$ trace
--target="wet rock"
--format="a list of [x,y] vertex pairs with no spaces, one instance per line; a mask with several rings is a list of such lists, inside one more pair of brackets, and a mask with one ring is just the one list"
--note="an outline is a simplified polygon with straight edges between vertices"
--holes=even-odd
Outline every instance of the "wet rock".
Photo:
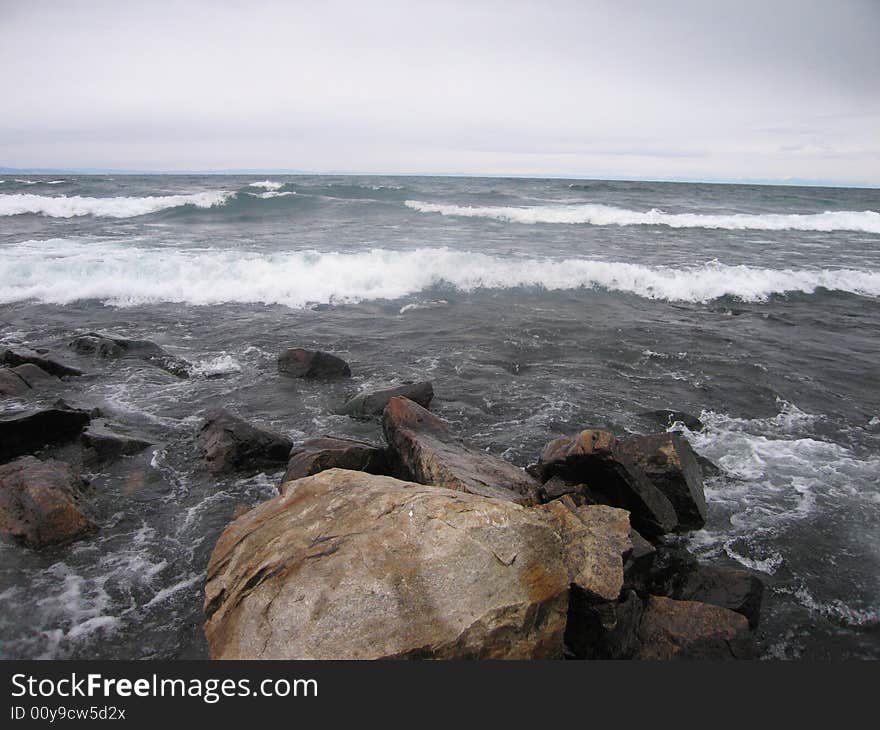
[[66,464],[52,460],[42,461],[31,456],[24,456],[0,467],[0,534],[9,536],[32,548],[41,548],[46,546],[66,543],[82,537],[95,529],[95,525],[83,512],[79,504],[81,491],[85,484]]
[[10,368],[2,368],[0,371],[0,396],[12,396],[19,397],[28,395],[31,390],[29,384]]
[[290,451],[287,470],[282,483],[312,475],[331,468],[341,468],[377,474],[385,474],[389,471],[385,450],[370,443],[336,437],[325,436],[307,440]]
[[569,483],[586,484],[596,497],[614,506],[629,510],[632,524],[641,534],[654,538],[674,530],[677,525],[677,518],[672,503],[658,488],[653,485],[639,465],[626,453],[622,451],[616,438],[608,431],[586,430],[574,437],[562,437],[547,444],[542,451],[537,469],[545,482],[557,475]]
[[639,415],[660,425],[665,428],[669,428],[676,423],[681,423],[691,431],[700,431],[705,427],[700,419],[692,415],[682,411],[663,409],[643,412]]
[[[205,590],[206,636],[213,659],[550,659],[562,656],[570,583],[580,580],[602,592],[615,591],[605,576],[623,568],[615,537],[601,544],[601,529],[617,537],[626,515],[603,514],[605,526],[591,532],[578,516],[562,507],[527,509],[510,502],[348,470],[331,469],[290,483],[287,493],[254,508],[229,526],[219,538],[210,560]],[[605,558],[617,563],[613,566],[599,565]]]
[[680,601],[658,596],[649,596],[639,629],[640,650],[637,657],[644,660],[703,659],[757,659],[757,648],[749,629],[747,620],[742,615],[721,607],[692,601]]
[[26,363],[11,369],[33,389],[37,389],[42,384],[58,383],[58,378],[32,363]]
[[0,463],[24,454],[33,453],[48,445],[61,443],[75,439],[90,421],[89,413],[81,410],[62,408],[20,411],[9,415],[0,416]]
[[639,465],[651,481],[671,502],[677,515],[677,530],[682,531],[700,529],[705,525],[707,510],[702,478],[702,470],[690,445],[684,437],[676,433],[664,433],[648,436],[632,436],[620,443],[619,450]]
[[243,504],[238,504],[234,507],[231,518],[233,522],[248,512],[253,508],[249,505]]
[[635,591],[626,590],[618,601],[598,601],[590,595],[573,587],[569,607],[568,621],[565,636],[566,649],[570,658],[585,659],[629,659],[637,655],[640,645],[638,632],[643,611],[643,603]]
[[354,418],[365,419],[382,415],[384,409],[392,397],[399,396],[405,397],[423,407],[428,408],[434,394],[432,382],[421,382],[404,384],[393,388],[358,394],[347,402],[346,402],[341,412]]
[[106,463],[122,457],[136,454],[152,446],[151,442],[141,437],[123,432],[122,427],[104,422],[93,422],[83,431],[82,440],[84,451],[84,458],[87,463]]
[[320,351],[314,351],[298,348],[293,348],[283,351],[278,357],[278,372],[289,377],[320,379],[331,379],[351,376],[350,366],[343,360],[334,355]]
[[256,427],[222,408],[213,410],[208,413],[197,437],[197,443],[204,463],[209,471],[216,473],[226,471],[256,471],[268,468],[276,468],[286,463],[293,443],[287,437],[272,431]]
[[633,547],[624,557],[624,586],[642,593],[648,593],[654,577],[653,572],[658,550],[635,530],[631,528],[629,536]]
[[75,338],[67,345],[80,355],[92,355],[108,359],[126,358],[139,359],[180,378],[188,378],[191,364],[182,358],[172,355],[152,341],[112,337],[92,332]]
[[453,436],[443,420],[406,398],[396,396],[391,399],[383,414],[383,428],[395,470],[403,478],[418,482],[483,496],[504,499],[526,505],[538,504],[540,500],[538,483],[523,470],[510,463],[468,445]]
[[28,364],[35,365],[44,371],[57,377],[72,376],[79,376],[83,374],[81,370],[65,364],[45,353],[41,353],[27,348],[8,348],[0,352],[0,362],[13,367]]

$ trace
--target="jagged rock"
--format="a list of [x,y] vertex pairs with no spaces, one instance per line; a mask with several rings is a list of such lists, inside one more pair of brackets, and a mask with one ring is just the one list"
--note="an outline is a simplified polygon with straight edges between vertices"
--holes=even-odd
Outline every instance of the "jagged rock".
[[403,396],[425,408],[429,406],[434,394],[432,382],[422,382],[405,384],[389,389],[360,393],[345,403],[341,412],[352,417],[364,419],[382,415],[383,411],[392,397]]
[[345,377],[351,377],[350,366],[342,359],[334,355],[320,351],[314,351],[298,348],[292,348],[284,351],[278,356],[278,369],[280,374],[300,378],[327,379]]
[[23,411],[0,417],[0,462],[25,454],[32,453],[50,444],[56,444],[75,439],[90,421],[89,413],[81,410],[62,408]]
[[12,369],[3,367],[0,371],[0,396],[14,396],[19,397],[28,395],[31,390],[30,385]]
[[663,409],[656,410],[643,412],[640,415],[645,418],[653,421],[666,428],[670,427],[675,423],[681,423],[691,431],[700,431],[705,427],[700,419],[692,415],[682,411]]
[[224,471],[245,470],[258,470],[268,468],[275,468],[286,463],[292,444],[291,440],[285,436],[269,430],[256,427],[221,408],[209,411],[199,433],[197,439],[202,458],[208,470],[215,473]]
[[638,632],[643,611],[643,603],[635,591],[626,589],[618,601],[597,601],[595,597],[573,587],[569,607],[568,621],[565,636],[565,644],[570,657],[580,659],[629,659],[636,655],[640,647]]
[[417,404],[403,397],[397,396],[391,399],[383,414],[383,429],[396,470],[402,478],[473,494],[504,499],[526,505],[540,503],[539,484],[523,470],[508,462],[467,445],[453,437],[444,421]]
[[58,378],[32,363],[26,363],[11,369],[32,388],[35,389],[41,384],[46,383],[58,383]]
[[93,332],[78,336],[71,341],[68,346],[81,355],[95,355],[106,359],[127,358],[138,359],[144,361],[177,377],[188,378],[190,373],[191,363],[169,353],[160,346],[151,341],[112,337]]
[[640,648],[638,658],[645,660],[700,659],[757,659],[757,648],[749,629],[747,620],[742,615],[721,607],[692,601],[679,601],[663,597],[649,596],[639,629]]
[[586,484],[591,492],[601,497],[593,501],[606,501],[610,504],[630,511],[632,525],[643,534],[653,538],[672,531],[677,527],[677,518],[673,506],[667,497],[653,485],[639,465],[635,463],[629,455],[622,451],[616,438],[608,431],[586,430],[574,437],[562,437],[547,444],[541,454],[537,470],[545,483],[555,475],[569,482]]
[[66,543],[84,536],[95,528],[94,523],[84,514],[79,505],[80,490],[86,485],[66,464],[52,460],[42,461],[31,456],[24,456],[0,467],[0,532],[22,542],[33,549],[50,545]]
[[658,550],[635,530],[631,528],[629,537],[633,546],[631,551],[625,555],[624,564],[624,587],[633,589],[645,594],[653,581],[653,570]]
[[[292,482],[287,493],[255,507],[226,528],[211,556],[205,590],[206,636],[212,659],[542,659],[561,658],[570,584],[577,581],[605,593],[620,592],[606,577],[622,569],[620,545],[626,542],[625,513],[600,507],[602,514],[577,514],[561,506],[530,509],[505,501],[348,470],[332,469]],[[609,530],[606,542],[599,536]],[[616,565],[600,565],[606,559]]]
[[123,432],[120,426],[110,426],[109,424],[92,422],[84,431],[82,435],[82,441],[85,449],[84,458],[89,463],[102,463],[138,453],[150,447],[152,443],[146,439]]
[[312,475],[331,468],[341,468],[377,474],[385,474],[388,470],[386,454],[384,449],[369,443],[343,438],[325,436],[307,440],[290,451],[287,470],[284,476],[282,483]]
[[651,481],[671,502],[677,515],[677,529],[681,531],[700,529],[705,525],[707,510],[702,478],[702,470],[690,445],[684,437],[676,433],[664,433],[648,436],[632,436],[621,442],[618,449],[641,467]]
[[33,364],[49,374],[59,377],[70,376],[79,376],[83,374],[81,370],[67,365],[45,354],[26,348],[7,348],[0,353],[0,362],[12,366],[18,366],[26,364]]

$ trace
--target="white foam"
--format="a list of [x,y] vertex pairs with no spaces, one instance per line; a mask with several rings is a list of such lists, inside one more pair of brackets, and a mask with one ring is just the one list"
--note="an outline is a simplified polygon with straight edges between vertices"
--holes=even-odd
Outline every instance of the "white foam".
[[230,302],[280,304],[298,308],[317,303],[350,303],[373,299],[398,299],[442,284],[463,291],[533,287],[555,290],[595,288],[672,301],[704,302],[727,295],[748,301],[762,301],[772,295],[793,292],[813,293],[818,287],[867,296],[880,296],[880,272],[848,269],[770,269],[713,263],[681,268],[644,266],[630,263],[575,259],[506,258],[444,248],[425,248],[406,251],[375,249],[353,252],[286,251],[267,253],[245,250],[152,248],[137,242],[93,241],[72,238],[25,242],[4,246],[0,264],[0,303],[33,299],[50,303],[62,304],[93,298],[119,307],[161,301],[204,305]]
[[134,197],[113,197],[101,198],[77,196],[45,196],[33,194],[0,194],[0,216],[10,216],[22,214],[35,214],[58,218],[67,218],[90,215],[99,217],[126,218],[144,215],[166,209],[189,205],[201,208],[206,208],[223,204],[232,194],[222,191],[208,191],[200,193],[160,196]]
[[197,376],[209,377],[233,373],[242,371],[242,366],[235,358],[229,355],[220,355],[216,357],[202,360],[194,364],[190,371],[192,375]]
[[249,184],[250,187],[254,187],[261,188],[272,191],[280,189],[286,183],[267,180],[262,181],[258,181],[250,183]]
[[523,224],[551,223],[562,224],[589,224],[602,226],[659,225],[675,228],[705,228],[739,230],[778,230],[831,231],[844,230],[880,233],[880,213],[873,211],[829,211],[812,214],[728,214],[668,213],[655,209],[645,212],[598,204],[547,205],[524,207],[492,206],[479,207],[429,203],[415,200],[407,200],[404,205],[420,212],[463,217],[484,218]]
[[246,193],[247,195],[263,199],[266,199],[278,197],[283,197],[296,195],[295,191],[282,191],[278,192],[274,191],[268,191],[261,193]]

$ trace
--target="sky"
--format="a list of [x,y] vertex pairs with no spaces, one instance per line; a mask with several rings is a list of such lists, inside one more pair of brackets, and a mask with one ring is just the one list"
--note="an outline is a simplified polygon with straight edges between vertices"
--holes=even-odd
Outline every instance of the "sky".
[[348,1],[118,0],[0,0],[0,167],[141,169],[145,170],[294,169],[319,172],[475,174],[647,179],[809,181],[880,186],[880,0],[607,1]]

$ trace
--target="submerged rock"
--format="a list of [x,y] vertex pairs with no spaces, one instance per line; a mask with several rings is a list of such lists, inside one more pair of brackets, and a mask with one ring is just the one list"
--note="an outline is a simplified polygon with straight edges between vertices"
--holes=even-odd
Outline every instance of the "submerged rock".
[[126,456],[134,455],[152,446],[151,442],[138,436],[124,433],[121,427],[109,424],[92,422],[84,431],[82,435],[85,461],[89,463],[105,463]]
[[25,454],[36,452],[47,445],[61,443],[75,439],[92,418],[88,412],[69,408],[51,408],[38,410],[28,410],[0,417],[0,462]]
[[707,506],[704,492],[701,468],[689,443],[684,437],[676,433],[663,433],[649,436],[632,436],[620,443],[619,449],[641,467],[651,481],[671,502],[677,515],[677,529],[681,531],[700,529],[706,524]]
[[249,470],[256,471],[267,468],[275,468],[286,463],[293,442],[285,436],[269,430],[256,427],[220,407],[209,412],[197,437],[197,443],[204,463],[210,472]]
[[79,504],[80,491],[87,484],[64,463],[52,460],[43,461],[31,456],[24,456],[0,467],[0,532],[17,540],[32,548],[40,548],[50,545],[66,543],[82,537],[95,529],[95,524],[82,511]]
[[682,411],[663,409],[656,410],[643,412],[640,415],[645,418],[655,422],[665,428],[669,428],[676,423],[681,423],[691,431],[700,431],[705,427],[700,419],[692,415]]
[[626,513],[601,507],[602,514],[576,514],[562,507],[527,509],[510,502],[348,470],[333,469],[292,482],[285,494],[255,507],[225,529],[211,555],[205,589],[206,636],[212,659],[561,659],[570,585],[579,582],[603,594],[619,593],[620,586],[610,577],[621,570],[621,532]]
[[112,337],[92,332],[75,338],[67,345],[80,355],[93,355],[107,359],[126,358],[139,359],[180,378],[189,378],[191,363],[179,357],[172,355],[152,341]]
[[31,364],[50,374],[58,377],[71,376],[79,376],[83,374],[81,370],[65,364],[46,354],[25,348],[8,348],[0,352],[0,362],[10,366],[18,366],[26,364]]
[[350,377],[351,373],[349,365],[339,357],[322,351],[314,351],[298,348],[293,348],[283,351],[278,357],[278,371],[283,375],[300,378],[327,379],[345,377]]
[[677,527],[677,517],[671,502],[650,480],[638,464],[626,453],[622,451],[616,438],[609,431],[585,430],[575,437],[562,437],[547,444],[542,451],[537,469],[545,482],[555,476],[560,476],[567,482],[587,485],[590,491],[597,494],[593,501],[601,501],[630,511],[633,526],[643,534],[654,538],[672,531]]
[[473,494],[504,499],[527,505],[539,504],[539,484],[523,470],[510,463],[468,445],[453,436],[444,421],[415,403],[403,397],[397,396],[391,399],[383,414],[383,428],[395,468],[402,478]]
[[343,438],[324,436],[307,440],[300,445],[292,448],[289,455],[288,466],[282,483],[312,475],[331,468],[339,468],[378,474],[388,474],[388,464],[385,450],[370,443]]
[[341,412],[354,418],[369,418],[382,415],[383,411],[392,397],[399,396],[405,397],[423,407],[427,409],[434,395],[432,382],[426,382],[409,383],[383,390],[361,393],[346,402]]

